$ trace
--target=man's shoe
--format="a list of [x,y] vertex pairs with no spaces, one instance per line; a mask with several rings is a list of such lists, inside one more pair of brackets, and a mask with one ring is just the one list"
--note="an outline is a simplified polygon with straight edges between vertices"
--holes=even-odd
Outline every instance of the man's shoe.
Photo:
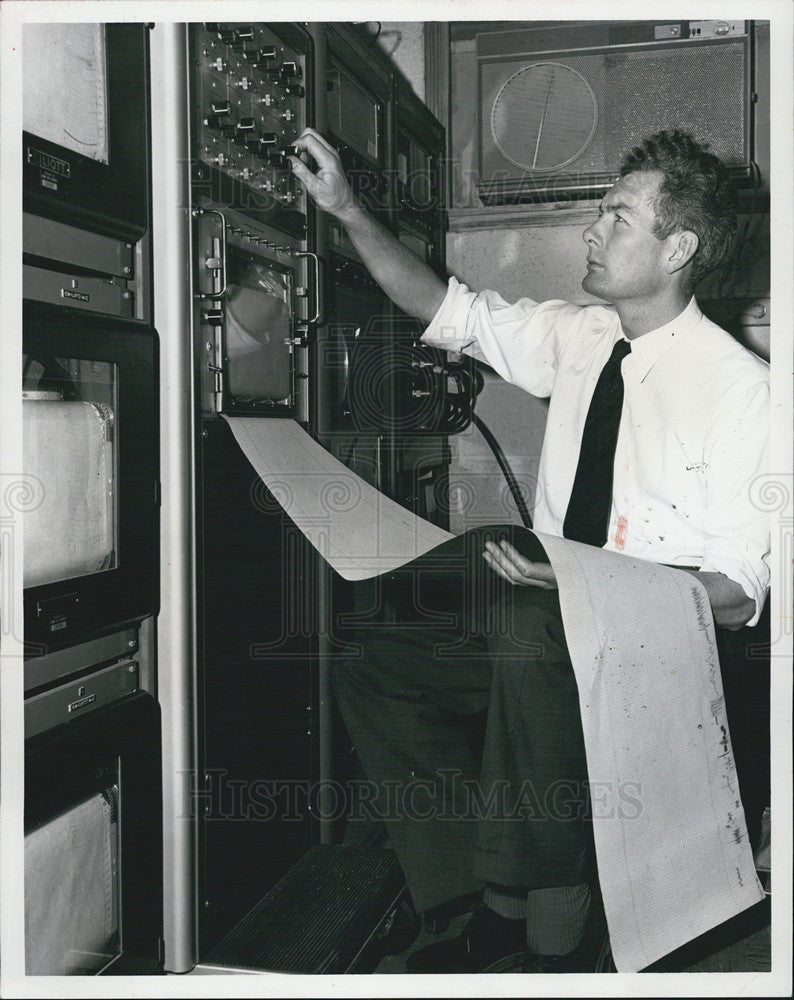
[[558,956],[552,955],[539,955],[526,951],[520,969],[510,970],[544,974],[565,973],[589,973],[613,971],[607,928],[600,892],[594,891],[589,915],[582,939],[575,949],[567,954]]
[[433,943],[408,956],[405,969],[410,973],[478,973],[492,971],[520,971],[522,958],[526,950],[526,922],[522,919],[515,920],[502,917],[482,903],[476,910],[458,937]]
[[540,955],[527,952],[524,957],[519,971],[530,973],[547,974],[595,972],[594,967],[589,961],[585,961],[578,948],[571,953],[560,956]]

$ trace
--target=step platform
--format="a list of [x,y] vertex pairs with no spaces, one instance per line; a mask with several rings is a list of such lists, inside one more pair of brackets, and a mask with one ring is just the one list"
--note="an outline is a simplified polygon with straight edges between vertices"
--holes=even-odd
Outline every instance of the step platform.
[[410,946],[422,923],[413,910],[402,873],[392,850],[341,845],[315,845],[249,912],[202,961],[202,965],[219,971],[240,972],[272,971],[305,974],[331,974],[371,972],[385,954],[393,954]]

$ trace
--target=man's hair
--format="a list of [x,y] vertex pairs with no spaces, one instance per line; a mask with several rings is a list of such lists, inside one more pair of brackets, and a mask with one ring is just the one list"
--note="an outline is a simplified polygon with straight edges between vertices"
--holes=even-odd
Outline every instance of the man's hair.
[[620,169],[620,177],[636,171],[659,171],[664,175],[655,204],[656,222],[654,233],[661,240],[677,231],[688,230],[698,235],[698,247],[692,259],[689,284],[693,287],[726,259],[731,250],[736,230],[736,216],[733,193],[727,169],[718,157],[707,151],[707,144],[700,144],[688,133],[678,130],[657,132],[632,149],[623,159]]

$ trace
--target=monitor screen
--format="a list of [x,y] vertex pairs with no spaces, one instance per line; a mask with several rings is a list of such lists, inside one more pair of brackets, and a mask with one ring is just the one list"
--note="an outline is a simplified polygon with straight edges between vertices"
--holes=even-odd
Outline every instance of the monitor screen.
[[23,127],[25,131],[100,163],[109,164],[107,75],[105,28],[102,24],[40,24],[26,24],[23,29]]
[[226,302],[226,319],[224,349],[227,366],[229,394],[236,403],[264,400],[286,404],[291,403],[293,365],[294,361],[291,337],[291,273],[266,262],[257,263],[231,253],[228,260],[229,286]]

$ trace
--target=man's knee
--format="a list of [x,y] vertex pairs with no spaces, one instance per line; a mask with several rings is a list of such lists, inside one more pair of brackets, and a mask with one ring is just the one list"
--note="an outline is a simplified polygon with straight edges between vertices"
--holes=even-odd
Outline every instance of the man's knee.
[[504,655],[511,650],[516,656],[539,658],[567,658],[567,645],[556,591],[548,591],[537,588],[515,586],[493,609],[490,624],[489,646],[492,651]]

